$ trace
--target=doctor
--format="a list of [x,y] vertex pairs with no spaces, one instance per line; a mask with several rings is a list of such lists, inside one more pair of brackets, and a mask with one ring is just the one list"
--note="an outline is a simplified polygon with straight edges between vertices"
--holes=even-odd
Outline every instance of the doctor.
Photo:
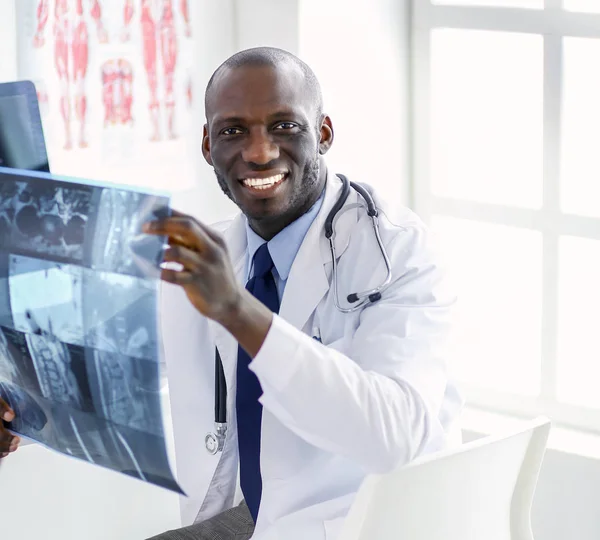
[[[323,161],[335,138],[331,119],[323,113],[320,87],[312,71],[295,56],[277,49],[263,48],[239,52],[217,69],[207,88],[203,152],[224,192],[242,211],[233,221],[210,228],[194,218],[180,214],[148,225],[147,232],[170,237],[166,258],[178,266],[164,270],[163,330],[168,368],[176,451],[177,474],[188,497],[181,499],[185,528],[155,537],[162,540],[233,539],[331,540],[335,537],[365,475],[390,471],[424,454],[447,447],[461,403],[447,375],[444,344],[454,300],[433,252],[427,230],[408,208],[389,208],[367,187],[379,211],[380,245],[363,197],[353,188],[333,222],[333,254],[325,234],[326,222],[342,191],[342,181]],[[220,353],[227,387],[226,414],[228,428],[222,451],[210,456],[205,449],[205,435],[214,430],[215,349]],[[394,135],[394,126],[374,116],[372,132],[363,134],[370,159],[387,158],[393,175],[393,157],[377,155],[377,138]],[[389,260],[390,280],[380,296],[352,311],[347,295],[372,289],[387,281],[386,256]],[[15,450],[19,441],[0,427],[0,456]],[[0,412],[9,421],[13,413],[0,401]]]
[[[330,247],[324,233],[325,222],[341,193],[342,181],[323,161],[335,138],[331,119],[323,112],[320,88],[313,71],[296,57],[279,49],[259,48],[237,53],[217,69],[207,87],[203,153],[224,192],[242,211],[233,221],[212,228],[181,213],[163,221],[149,224],[146,232],[170,237],[166,260],[181,266],[164,270],[164,309],[177,314],[177,324],[165,331],[178,475],[189,497],[183,500],[182,514],[187,528],[155,537],[162,539],[237,538],[301,540],[334,539],[362,481],[369,473],[384,473],[429,452],[447,447],[461,403],[447,375],[444,345],[454,299],[431,248],[426,227],[409,209],[389,210],[369,187],[378,209],[381,240],[391,265],[391,281],[379,299],[349,313],[339,309],[351,308],[347,295],[379,286],[387,278],[386,264],[362,198],[353,188],[334,222],[335,272]],[[204,448],[206,432],[213,431],[215,346],[222,360],[227,387],[227,434],[222,451],[211,457]],[[365,151],[377,160],[376,139],[394,134],[394,126],[374,117],[372,133],[365,133]],[[336,306],[334,276],[337,280],[340,306]]]

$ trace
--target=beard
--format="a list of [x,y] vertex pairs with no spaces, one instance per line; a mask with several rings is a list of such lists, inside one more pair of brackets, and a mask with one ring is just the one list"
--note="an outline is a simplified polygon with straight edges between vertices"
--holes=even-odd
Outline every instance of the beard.
[[[292,221],[298,218],[309,210],[319,197],[323,188],[319,189],[320,169],[320,164],[319,153],[317,152],[314,158],[305,165],[302,172],[302,178],[295,186],[287,203],[285,213],[293,217]],[[214,171],[219,185],[224,194],[251,220],[255,221],[274,220],[280,219],[284,216],[278,215],[249,215],[246,209],[241,206],[235,198],[224,176],[214,168]]]
[[237,205],[236,201],[233,197],[231,190],[223,175],[218,172],[216,168],[213,169],[219,185],[223,193],[233,202]]

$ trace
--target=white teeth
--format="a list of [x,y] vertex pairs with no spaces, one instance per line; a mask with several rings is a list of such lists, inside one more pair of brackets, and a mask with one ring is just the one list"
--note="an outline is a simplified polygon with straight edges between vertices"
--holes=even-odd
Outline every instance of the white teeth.
[[279,174],[274,176],[266,178],[249,178],[243,179],[243,184],[248,187],[252,187],[256,189],[267,189],[279,182],[282,181],[285,175],[283,174]]

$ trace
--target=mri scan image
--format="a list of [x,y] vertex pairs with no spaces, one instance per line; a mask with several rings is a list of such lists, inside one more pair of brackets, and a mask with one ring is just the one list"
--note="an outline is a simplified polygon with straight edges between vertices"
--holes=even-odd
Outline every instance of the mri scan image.
[[0,172],[0,396],[15,410],[16,419],[6,427],[56,451],[181,493],[168,462],[161,407],[161,350],[158,332],[158,301],[160,268],[165,241],[142,233],[142,223],[168,213],[169,198],[104,186],[58,180],[45,173],[26,175]]

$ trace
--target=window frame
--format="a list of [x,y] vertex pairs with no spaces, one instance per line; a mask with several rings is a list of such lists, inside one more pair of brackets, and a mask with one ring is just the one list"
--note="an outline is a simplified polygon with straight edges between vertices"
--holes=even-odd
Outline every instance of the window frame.
[[[412,150],[411,202],[416,212],[429,224],[432,214],[534,230],[542,233],[542,329],[541,388],[538,397],[528,397],[466,384],[461,385],[469,404],[483,409],[525,417],[543,414],[552,418],[557,424],[600,434],[600,410],[562,403],[557,400],[558,300],[559,239],[563,234],[600,240],[600,218],[566,214],[560,210],[560,166],[562,105],[563,37],[600,38],[600,13],[575,13],[562,8],[562,0],[545,0],[544,9],[435,5],[429,0],[412,0],[411,40],[412,50],[411,77],[412,111]],[[542,35],[544,44],[543,117],[543,205],[538,210],[475,202],[433,195],[431,190],[429,163],[431,31],[437,28],[500,31]]]

